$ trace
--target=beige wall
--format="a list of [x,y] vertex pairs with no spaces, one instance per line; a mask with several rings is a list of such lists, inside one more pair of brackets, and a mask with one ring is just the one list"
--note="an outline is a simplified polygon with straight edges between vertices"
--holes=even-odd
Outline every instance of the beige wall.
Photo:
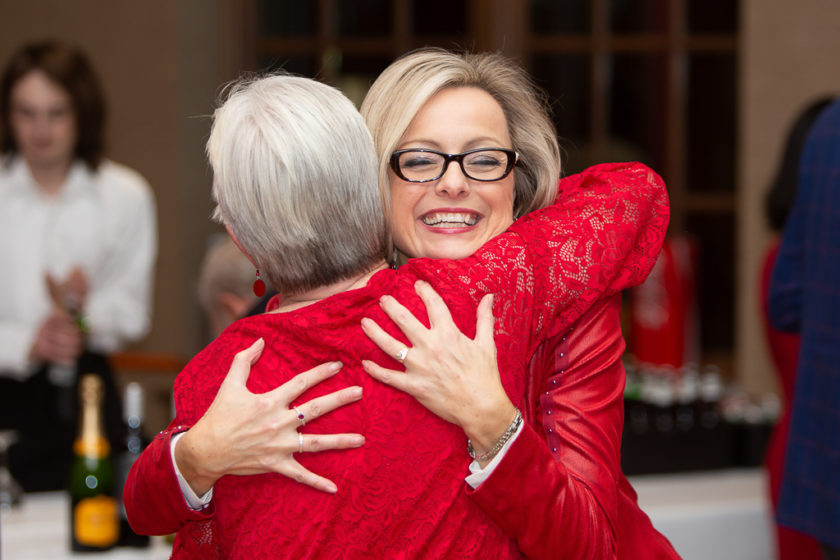
[[109,115],[107,135],[109,157],[140,170],[155,190],[159,219],[160,248],[157,268],[154,330],[140,348],[170,353],[187,357],[202,345],[201,316],[194,299],[195,278],[207,233],[215,227],[209,223],[209,177],[202,152],[212,105],[220,78],[218,1],[203,0],[147,0],[143,2],[103,2],[99,0],[31,0],[24,2],[0,0],[0,60],[4,63],[21,42],[53,37],[71,42],[86,50],[99,74],[107,96]]
[[760,391],[774,386],[773,369],[769,360],[757,309],[759,299],[757,282],[763,253],[771,238],[763,219],[762,198],[776,168],[788,128],[802,107],[817,96],[840,92],[840,4],[835,0],[803,0],[793,3],[786,0],[742,0],[742,25],[739,127],[738,263],[736,373],[750,391]]
[[[0,0],[0,59],[4,61],[20,42],[50,36],[72,41],[87,50],[99,71],[108,97],[110,112],[108,134],[111,157],[139,169],[151,183],[157,198],[161,239],[157,275],[154,330],[141,347],[150,351],[175,353],[187,359],[203,344],[203,323],[194,295],[196,273],[208,233],[217,229],[209,222],[209,177],[202,152],[212,103],[223,74],[221,41],[230,35],[219,20],[223,0],[148,0],[144,2],[103,2],[99,0],[31,0],[26,2]],[[754,392],[775,385],[757,313],[757,277],[761,256],[770,238],[761,214],[763,193],[775,168],[786,130],[801,105],[821,93],[840,92],[840,4],[835,0],[800,0],[793,9],[789,0],[742,0],[738,226],[738,274],[736,375]]]

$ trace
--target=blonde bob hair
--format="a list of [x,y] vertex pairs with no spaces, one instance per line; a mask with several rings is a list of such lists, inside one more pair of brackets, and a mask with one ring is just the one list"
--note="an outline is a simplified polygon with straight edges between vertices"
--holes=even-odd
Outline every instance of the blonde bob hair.
[[223,92],[223,103],[215,112],[206,151],[213,170],[213,197],[217,204],[214,217],[229,227],[268,283],[284,295],[292,294],[327,285],[372,270],[385,257],[386,229],[377,182],[377,162],[370,133],[354,105],[336,89],[310,79],[285,74],[236,81]]
[[549,115],[545,95],[538,89],[525,71],[508,59],[497,53],[456,53],[436,48],[424,48],[406,54],[388,66],[372,85],[361,106],[361,113],[371,130],[379,159],[380,186],[386,207],[390,207],[389,174],[389,160],[414,117],[429,99],[444,88],[473,87],[483,89],[498,102],[505,115],[514,150],[520,154],[520,161],[514,171],[515,181],[514,218],[550,204],[555,200],[561,168],[559,148],[555,129]]

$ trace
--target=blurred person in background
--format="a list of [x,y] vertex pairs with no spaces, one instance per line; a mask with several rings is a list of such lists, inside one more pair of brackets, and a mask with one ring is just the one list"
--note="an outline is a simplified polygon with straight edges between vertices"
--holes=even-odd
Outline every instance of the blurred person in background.
[[104,158],[105,104],[98,80],[84,53],[54,41],[26,44],[9,59],[0,84],[0,240],[0,396],[0,428],[18,431],[18,442],[9,452],[12,473],[28,491],[62,488],[65,484],[76,430],[77,373],[100,373],[106,386],[106,428],[113,445],[121,441],[121,408],[106,355],[144,337],[150,328],[154,265],[157,251],[156,213],[152,191],[146,181],[135,171]]
[[[790,424],[790,407],[793,396],[800,339],[799,334],[780,331],[771,326],[768,315],[767,302],[770,278],[778,254],[779,235],[783,230],[793,205],[797,190],[799,164],[808,133],[817,117],[831,102],[833,98],[821,98],[810,103],[800,112],[788,133],[779,167],[765,198],[765,213],[768,224],[776,236],[765,255],[761,273],[760,306],[767,342],[780,384],[782,401],[782,413],[775,426],[765,456],[771,502],[775,510],[777,506]],[[820,546],[813,538],[776,523],[776,541],[779,560],[817,560],[821,558]]]
[[798,187],[793,208],[783,231],[781,243],[769,286],[768,311],[772,326],[780,330],[799,333],[801,337],[791,414],[790,428],[777,511],[778,523],[812,536],[820,542],[826,559],[840,560],[840,413],[840,100],[836,100],[821,112],[808,134],[798,171]]
[[198,285],[198,297],[209,323],[211,337],[215,338],[229,325],[236,320],[249,314],[259,300],[252,288],[254,281],[254,267],[248,259],[239,249],[227,234],[219,234],[206,252],[201,268]]

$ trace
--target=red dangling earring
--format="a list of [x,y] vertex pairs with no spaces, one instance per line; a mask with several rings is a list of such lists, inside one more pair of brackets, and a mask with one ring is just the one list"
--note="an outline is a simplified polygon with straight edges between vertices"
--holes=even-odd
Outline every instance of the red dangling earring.
[[260,277],[260,272],[258,268],[256,270],[256,276],[257,278],[253,285],[253,290],[254,294],[258,297],[262,297],[265,293],[266,289],[265,284]]

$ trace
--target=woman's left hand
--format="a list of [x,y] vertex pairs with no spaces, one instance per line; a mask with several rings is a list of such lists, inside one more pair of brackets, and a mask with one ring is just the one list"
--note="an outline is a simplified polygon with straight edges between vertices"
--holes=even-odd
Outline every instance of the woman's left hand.
[[[475,339],[470,339],[457,328],[444,301],[426,281],[418,281],[415,285],[416,292],[424,303],[431,323],[428,329],[407,309],[390,296],[383,296],[380,301],[381,307],[407,337],[411,346],[403,361],[405,372],[385,368],[369,360],[361,361],[365,371],[377,380],[410,394],[434,414],[461,427],[478,452],[491,447],[504,432],[514,415],[514,406],[504,391],[498,370],[493,332],[494,326],[492,293],[484,296],[478,306]],[[361,321],[365,334],[386,353],[395,357],[405,345],[388,334],[371,319],[365,318]]]

